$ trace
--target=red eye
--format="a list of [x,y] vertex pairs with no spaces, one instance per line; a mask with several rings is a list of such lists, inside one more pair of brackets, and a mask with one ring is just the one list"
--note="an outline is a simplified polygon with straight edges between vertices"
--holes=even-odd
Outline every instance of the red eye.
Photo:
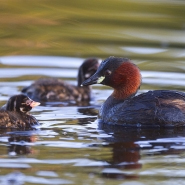
[[104,73],[105,76],[107,76],[111,75],[111,71],[107,69]]

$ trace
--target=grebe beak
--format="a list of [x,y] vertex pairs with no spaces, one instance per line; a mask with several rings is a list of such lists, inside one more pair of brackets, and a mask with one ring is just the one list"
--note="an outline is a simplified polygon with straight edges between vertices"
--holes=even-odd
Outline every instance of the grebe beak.
[[100,76],[100,78],[96,72],[95,74],[88,79],[83,82],[82,85],[83,86],[85,86],[95,84],[99,84],[103,81],[105,77],[104,76]]
[[33,108],[41,104],[38,102],[32,101],[30,104],[31,107]]

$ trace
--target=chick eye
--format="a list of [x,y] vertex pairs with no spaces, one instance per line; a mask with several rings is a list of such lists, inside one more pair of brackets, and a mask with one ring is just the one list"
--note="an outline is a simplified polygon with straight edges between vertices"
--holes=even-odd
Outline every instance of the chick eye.
[[105,69],[104,75],[107,76],[111,75],[111,71],[107,69],[106,71]]
[[30,105],[30,101],[28,99],[25,104],[28,105]]

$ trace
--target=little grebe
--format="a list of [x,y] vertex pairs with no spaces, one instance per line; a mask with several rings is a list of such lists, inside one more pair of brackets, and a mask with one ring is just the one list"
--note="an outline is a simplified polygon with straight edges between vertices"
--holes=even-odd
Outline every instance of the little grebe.
[[159,90],[149,91],[145,93],[135,96],[136,93],[140,86],[141,82],[141,76],[140,71],[137,66],[132,63],[129,59],[125,58],[109,57],[101,63],[96,73],[88,79],[81,84],[83,85],[102,84],[114,88],[113,92],[104,103],[101,108],[99,114],[100,122],[111,124],[117,124],[125,126],[155,126],[159,127],[184,126],[185,124],[185,93],[176,91],[168,90]]
[[27,87],[23,88],[22,92],[27,95],[34,100],[39,101],[45,102],[50,101],[74,101],[78,102],[83,101],[89,101],[91,98],[91,89],[88,85],[88,87],[81,87],[82,82],[89,78],[91,76],[95,73],[99,65],[98,59],[94,58],[89,58],[84,61],[80,67],[78,73],[78,85],[76,86],[69,84],[65,82],[60,79],[52,78],[48,78],[40,79],[34,82],[34,83]]
[[28,113],[33,107],[40,105],[40,103],[39,102],[35,102],[26,96],[27,95],[19,94],[21,95],[16,95],[11,97],[5,105],[0,108],[0,127],[3,128],[22,128],[20,129],[30,128],[33,126],[38,125],[38,121],[33,116]]

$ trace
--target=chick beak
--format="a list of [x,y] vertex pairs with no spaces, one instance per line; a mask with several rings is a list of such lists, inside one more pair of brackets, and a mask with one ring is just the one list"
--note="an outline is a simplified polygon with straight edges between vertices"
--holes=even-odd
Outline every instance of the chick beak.
[[30,104],[31,107],[33,108],[40,105],[40,103],[38,102],[32,101]]

